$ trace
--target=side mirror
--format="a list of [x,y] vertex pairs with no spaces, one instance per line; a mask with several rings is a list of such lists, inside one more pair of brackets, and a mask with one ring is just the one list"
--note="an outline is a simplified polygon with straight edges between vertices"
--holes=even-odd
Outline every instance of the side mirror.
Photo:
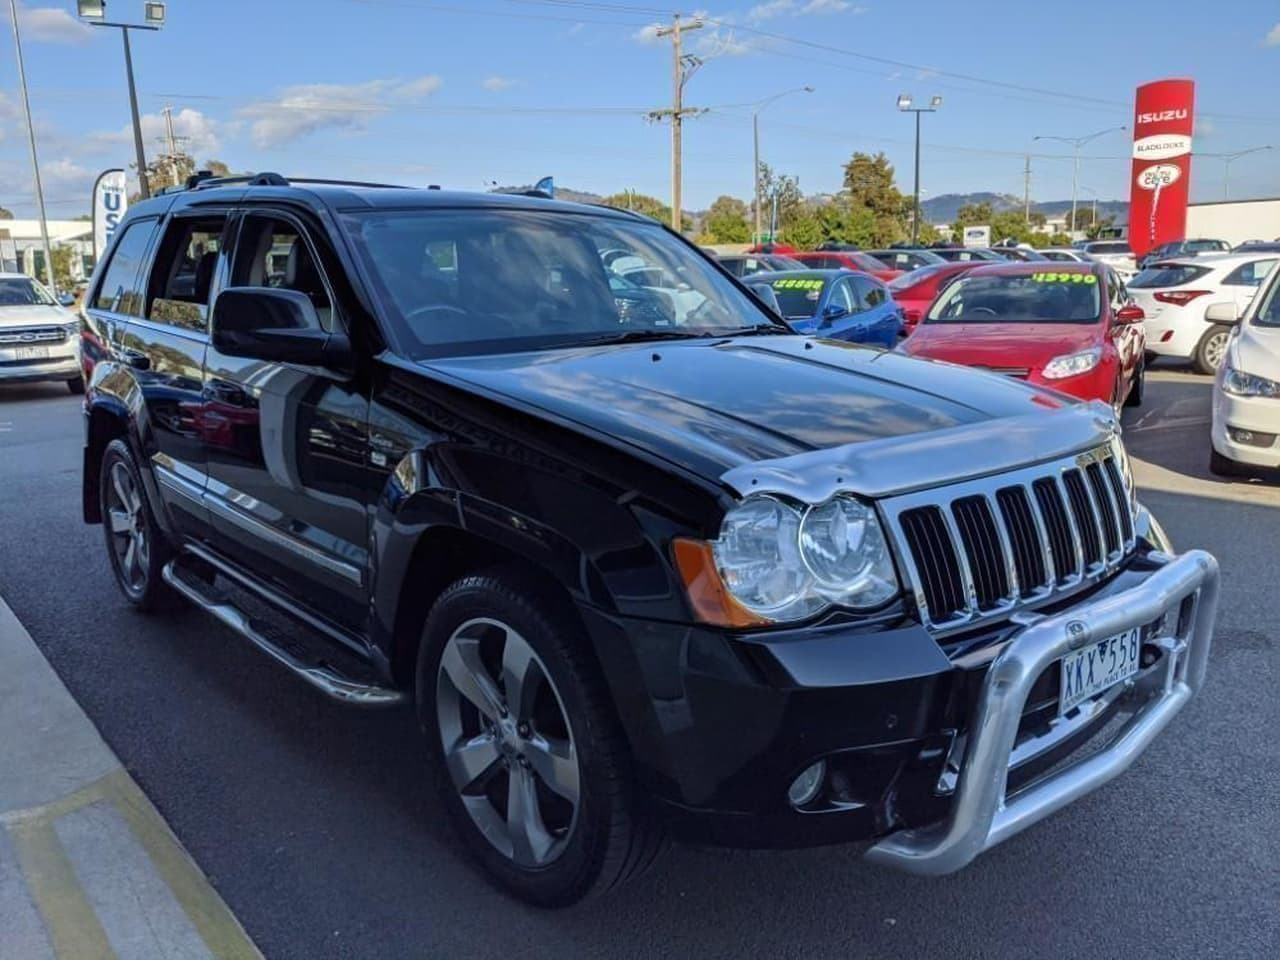
[[1119,324],[1131,324],[1143,321],[1145,318],[1145,313],[1143,309],[1135,304],[1127,304],[1119,309],[1115,314],[1115,321]]
[[298,291],[274,288],[231,288],[219,293],[213,305],[211,324],[212,343],[217,350],[228,356],[298,364],[307,366],[346,367],[350,359],[350,345],[345,335],[326,331],[321,327],[315,306],[307,295]]
[[748,284],[747,286],[754,297],[762,303],[775,314],[781,316],[781,307],[775,292],[770,284]]
[[75,297],[71,294],[65,293],[57,294],[56,301],[60,306],[67,307],[74,305],[75,301]]
[[1205,313],[1205,319],[1210,322],[1231,325],[1238,323],[1240,318],[1234,303],[1226,302],[1219,302],[1208,306]]
[[822,310],[821,325],[823,327],[830,326],[833,322],[848,315],[849,311],[844,307],[837,304],[829,304]]

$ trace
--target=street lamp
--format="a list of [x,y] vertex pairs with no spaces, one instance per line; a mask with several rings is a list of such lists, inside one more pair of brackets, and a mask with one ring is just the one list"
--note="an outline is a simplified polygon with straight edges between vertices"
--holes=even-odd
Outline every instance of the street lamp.
[[776,100],[794,93],[813,93],[815,88],[808,85],[779,92],[756,102],[752,114],[753,134],[754,230],[754,239],[757,244],[761,242],[761,211],[758,115],[766,106]]
[[122,34],[135,147],[135,153],[141,198],[146,200],[150,195],[134,79],[129,36],[129,30],[159,30],[165,23],[165,4],[161,2],[144,2],[144,24],[132,24],[105,21],[106,0],[77,0],[80,19],[92,26],[112,27],[120,29]]
[[18,72],[28,134],[34,181],[45,259],[46,276],[51,293],[57,293],[42,185],[40,176],[36,140],[29,102],[20,37],[18,10],[16,0],[10,0],[12,23]]
[[1054,141],[1072,144],[1074,149],[1072,197],[1070,232],[1074,233],[1076,229],[1076,217],[1078,186],[1079,160],[1079,153],[1080,147],[1108,133],[1127,130],[1127,126],[1110,127],[1086,136],[1075,138],[1056,136],[1035,136],[1032,141]]
[[915,113],[914,185],[913,196],[912,246],[918,244],[920,213],[920,117],[923,112],[935,112],[942,106],[942,96],[931,96],[928,106],[920,107],[913,106],[913,97],[907,93],[897,97],[897,106],[900,111]]
[[1220,158],[1224,160],[1224,167],[1223,194],[1224,200],[1229,199],[1230,165],[1235,160],[1243,156],[1256,152],[1273,149],[1272,145],[1261,145],[1230,153],[1207,153],[1197,154],[1197,156]]

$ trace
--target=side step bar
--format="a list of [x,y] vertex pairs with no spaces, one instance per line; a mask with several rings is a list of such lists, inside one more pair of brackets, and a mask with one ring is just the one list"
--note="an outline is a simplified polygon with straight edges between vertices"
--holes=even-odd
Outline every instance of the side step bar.
[[325,695],[348,705],[368,707],[396,706],[409,702],[405,691],[344,675],[326,663],[307,663],[288,649],[292,644],[269,624],[251,617],[234,604],[221,590],[182,567],[179,560],[172,560],[162,570],[163,578],[173,589],[248,640],[264,653]]

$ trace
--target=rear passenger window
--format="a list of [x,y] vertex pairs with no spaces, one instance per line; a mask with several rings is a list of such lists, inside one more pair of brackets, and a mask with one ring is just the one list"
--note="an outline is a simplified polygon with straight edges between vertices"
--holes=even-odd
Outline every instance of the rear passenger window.
[[1273,259],[1253,261],[1243,264],[1232,271],[1224,278],[1223,283],[1228,285],[1259,286],[1273,267],[1276,261]]
[[170,222],[163,239],[153,267],[149,291],[150,301],[147,317],[152,321],[203,334],[207,328],[207,312],[215,269],[226,223],[225,216],[193,218],[177,218]]
[[153,219],[135,221],[127,226],[115,246],[93,301],[93,308],[134,316],[142,316],[142,298],[141,292],[140,267],[156,223]]
[[[332,329],[332,306],[326,285],[309,242],[296,225],[284,219],[252,213],[244,218],[234,256],[230,285],[234,287],[270,287],[293,290],[306,294],[316,308],[322,327],[327,330]],[[452,257],[452,251],[447,252],[442,249],[431,254]]]

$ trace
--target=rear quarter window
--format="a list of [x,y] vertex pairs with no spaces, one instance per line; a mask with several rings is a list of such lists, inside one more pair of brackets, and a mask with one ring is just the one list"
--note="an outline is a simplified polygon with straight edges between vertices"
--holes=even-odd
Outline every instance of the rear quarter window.
[[1126,285],[1131,289],[1160,288],[1177,286],[1189,283],[1202,277],[1210,272],[1210,268],[1200,266],[1177,264],[1158,264],[1142,270]]

